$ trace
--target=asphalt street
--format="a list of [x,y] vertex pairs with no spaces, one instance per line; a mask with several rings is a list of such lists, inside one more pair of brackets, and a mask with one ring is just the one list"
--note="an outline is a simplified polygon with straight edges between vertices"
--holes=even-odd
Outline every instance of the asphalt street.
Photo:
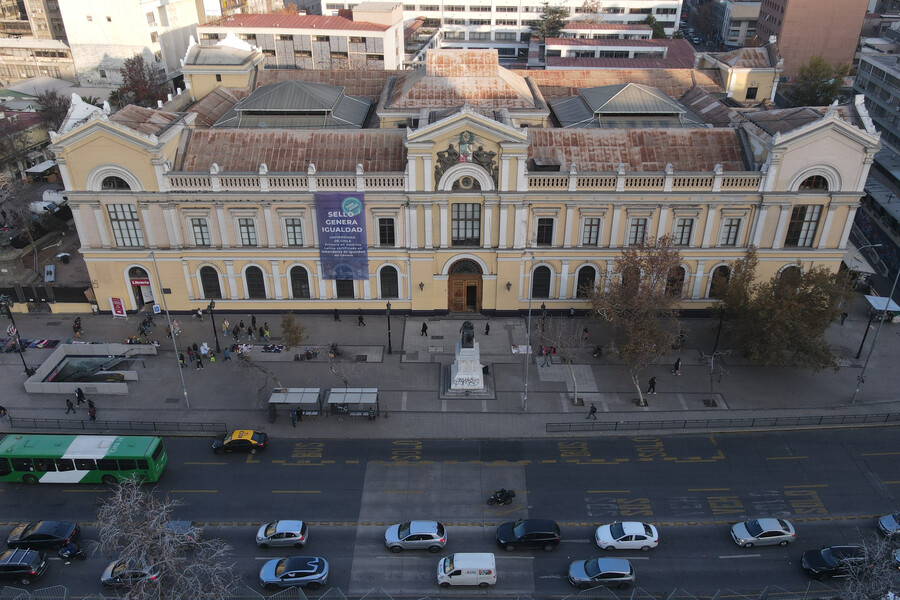
[[[305,549],[287,553],[322,555],[331,562],[331,584],[350,596],[360,596],[377,586],[397,597],[527,595],[558,598],[574,592],[564,577],[569,562],[601,554],[591,540],[596,525],[617,520],[642,520],[659,525],[660,547],[648,553],[626,552],[614,554],[634,561],[639,587],[652,594],[668,594],[678,587],[696,595],[725,590],[752,595],[773,584],[800,593],[811,583],[799,567],[799,554],[810,548],[857,541],[861,535],[872,535],[875,515],[898,509],[897,428],[599,439],[459,442],[414,440],[323,441],[274,438],[266,451],[255,455],[213,455],[209,438],[166,438],[170,462],[156,490],[184,501],[175,516],[202,524],[205,536],[221,538],[233,545],[236,568],[250,588],[257,589],[256,574],[264,559],[285,555],[285,550],[256,548],[252,537],[260,523],[286,517],[310,522],[310,541]],[[86,523],[85,539],[96,535],[91,524],[95,501],[106,493],[98,486],[27,487],[7,483],[0,488],[0,505],[10,530],[14,522],[46,518],[71,519]],[[434,572],[439,557],[455,551],[485,551],[497,554],[499,579],[496,588],[486,592],[465,589],[437,590]],[[502,551],[493,542],[495,528],[502,522],[527,517],[552,518],[560,523],[564,542],[554,552]],[[441,555],[412,552],[394,555],[382,546],[385,526],[411,518],[437,519],[447,524],[449,544]],[[778,516],[795,522],[798,542],[786,547],[740,549],[728,536],[730,523],[760,516]],[[65,566],[56,561],[39,585],[64,584],[74,596],[99,592],[98,578],[109,557],[92,556],[88,561]],[[518,495],[512,506],[487,507],[486,496],[499,487],[515,489]]]

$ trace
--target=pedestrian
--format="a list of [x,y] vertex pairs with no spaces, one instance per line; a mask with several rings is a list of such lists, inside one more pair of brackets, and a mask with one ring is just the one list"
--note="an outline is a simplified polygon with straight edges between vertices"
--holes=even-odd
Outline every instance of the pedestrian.
[[11,423],[11,418],[6,408],[1,406],[0,407],[0,420],[6,419],[10,421]]
[[93,401],[89,399],[88,401],[88,405],[89,409],[95,408],[95,405]]
[[198,357],[200,353],[199,347],[198,347],[197,343],[193,343],[192,346],[192,347],[195,357]]
[[193,363],[195,359],[195,357],[193,349],[189,346],[188,345],[187,352],[189,360]]
[[543,361],[540,367],[549,366],[551,365],[550,351],[548,347],[542,345],[541,349],[543,357]]
[[675,362],[672,373],[679,376],[681,375],[681,359],[682,358],[678,357]]
[[294,410],[290,411],[290,416],[292,424],[292,427],[296,428],[297,416],[297,410]]
[[85,395],[82,389],[79,387],[80,388],[76,388],[76,397],[77,405],[81,405],[85,403],[86,401]]
[[339,313],[337,308],[336,307],[333,311],[333,315],[334,321],[340,321],[340,318]]
[[204,368],[202,360],[200,354],[196,354],[196,370],[200,370]]
[[184,354],[179,353],[179,361],[182,368],[185,368],[186,366]]
[[586,326],[583,330],[583,340],[586,341],[588,340],[589,336],[589,332],[587,327]]
[[362,312],[360,308],[358,315],[358,327],[363,326],[361,327],[365,327],[366,325],[364,321],[364,317]]
[[202,309],[198,307],[196,310],[196,316],[201,322],[204,320],[202,314]]
[[97,410],[95,406],[90,406],[88,410],[89,417],[91,421],[96,421],[96,418]]
[[258,330],[258,337],[260,342],[264,341],[268,341],[268,337],[263,326],[260,326]]
[[488,336],[490,332],[490,323],[488,322],[486,322],[485,327],[485,336]]
[[228,334],[230,330],[230,324],[228,320],[227,319],[223,319],[222,324],[222,330],[223,336]]
[[231,354],[230,350],[227,346],[224,351],[224,361],[230,361],[231,359]]
[[298,422],[302,422],[303,412],[302,408],[298,406],[298,407],[295,412],[296,413],[296,417]]
[[255,331],[257,322],[255,315],[251,315],[250,318],[251,316],[250,328]]
[[140,324],[143,328],[148,329],[148,321],[146,317],[141,321],[141,324]]
[[238,327],[240,335],[245,333],[245,325],[243,319],[241,319],[237,327]]
[[575,315],[575,310],[574,308],[570,308],[569,313],[569,319],[574,319]]
[[171,338],[172,336],[171,328],[168,324],[166,327],[166,332],[167,338]]
[[208,358],[210,354],[210,348],[206,342],[205,342],[200,346],[199,353],[201,358]]
[[73,332],[76,338],[81,338],[83,333],[81,321],[80,317],[75,317],[73,324]]
[[843,311],[841,314],[840,321],[840,325],[843,326],[848,316],[849,316],[847,311]]
[[423,322],[421,330],[421,336],[427,336],[428,332],[428,328],[427,323],[425,323]]
[[586,420],[589,419],[597,420],[597,419],[596,415],[597,409],[594,403],[591,403],[588,415],[587,414]]
[[70,414],[68,412],[77,413],[75,406],[72,401],[72,400],[67,398],[66,401],[67,411],[66,409],[66,414]]
[[265,340],[268,341],[270,340],[270,333],[269,328],[267,322],[264,322],[263,326],[264,336]]
[[247,339],[250,340],[256,341],[255,331],[253,327],[252,326],[247,328]]
[[238,325],[235,325],[231,332],[235,341],[239,341],[239,335],[240,331]]
[[650,378],[649,382],[649,386],[647,392],[649,394],[656,394],[656,384],[657,380],[655,376]]

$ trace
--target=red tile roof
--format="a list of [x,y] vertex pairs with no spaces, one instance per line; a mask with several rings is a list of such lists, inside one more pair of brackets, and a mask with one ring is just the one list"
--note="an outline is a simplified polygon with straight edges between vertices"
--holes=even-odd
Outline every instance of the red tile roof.
[[[560,98],[578,95],[578,89],[626,83],[637,83],[657,88],[670,97],[677,98],[696,84],[703,89],[711,93],[724,93],[717,70],[669,69],[658,69],[648,70],[636,68],[545,70],[511,71],[517,74],[531,77],[546,99]],[[635,61],[643,59],[620,59],[627,61]],[[585,60],[604,60],[602,59],[581,59]]]
[[307,29],[330,30],[370,31],[388,31],[389,26],[366,22],[360,22],[337,16],[282,14],[239,14],[211,21],[200,27],[232,27],[250,29]]
[[18,111],[5,109],[0,112],[5,116],[0,123],[0,129],[8,133],[23,131],[41,124],[41,114],[37,112],[23,111]]
[[263,69],[258,73],[257,87],[287,81],[302,81],[312,83],[318,83],[343,87],[346,95],[361,96],[369,99],[376,100],[380,97],[390,77],[409,72],[407,71],[375,70],[316,70],[294,69]]
[[580,21],[570,21],[561,29],[566,30],[576,29],[581,30],[626,30],[630,31],[641,30],[652,31],[652,28],[646,24],[603,23]]
[[209,128],[239,100],[229,89],[220,87],[215,89],[208,94],[189,108],[187,112],[195,112],[197,116],[194,122],[196,126],[200,127]]
[[155,109],[145,108],[133,105],[128,105],[110,116],[109,119],[123,126],[147,135],[157,135],[167,128],[174,122],[181,118],[179,115]]

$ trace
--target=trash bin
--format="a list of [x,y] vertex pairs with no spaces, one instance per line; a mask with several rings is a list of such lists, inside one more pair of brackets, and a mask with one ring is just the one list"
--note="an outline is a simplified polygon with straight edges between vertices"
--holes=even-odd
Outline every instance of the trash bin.
[[69,264],[70,257],[70,253],[60,253],[55,256],[64,264]]

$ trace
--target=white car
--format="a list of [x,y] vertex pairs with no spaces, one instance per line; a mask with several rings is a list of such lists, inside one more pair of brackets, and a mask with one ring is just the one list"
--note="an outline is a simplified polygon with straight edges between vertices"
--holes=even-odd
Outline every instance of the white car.
[[286,546],[301,547],[305,546],[308,540],[308,526],[304,521],[294,520],[281,520],[263,525],[259,528],[256,538],[257,545],[262,548],[267,548],[271,546]]
[[605,550],[612,550],[616,549],[648,551],[658,545],[658,531],[654,525],[640,522],[616,522],[598,527],[595,533],[595,541],[598,547]]

